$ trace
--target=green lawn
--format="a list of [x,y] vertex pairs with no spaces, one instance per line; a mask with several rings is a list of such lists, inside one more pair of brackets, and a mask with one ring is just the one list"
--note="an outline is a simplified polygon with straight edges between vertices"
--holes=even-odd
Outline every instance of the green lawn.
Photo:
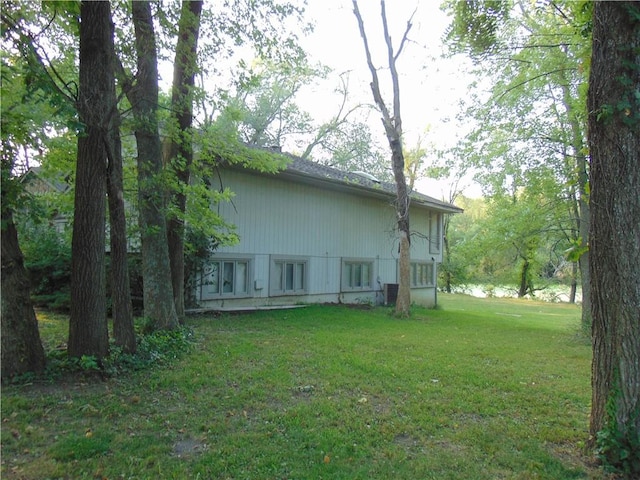
[[[579,310],[575,306],[503,299],[480,299],[459,295],[439,295],[440,310],[414,309],[410,320],[397,320],[385,309],[363,309],[340,306],[322,306],[230,316],[189,318],[197,342],[193,351],[171,365],[106,381],[75,382],[58,385],[4,386],[2,393],[2,479],[82,478],[326,479],[543,479],[604,478],[582,455],[587,433],[590,396],[590,346],[579,335]],[[64,340],[65,321],[41,317],[42,333],[50,347]]]

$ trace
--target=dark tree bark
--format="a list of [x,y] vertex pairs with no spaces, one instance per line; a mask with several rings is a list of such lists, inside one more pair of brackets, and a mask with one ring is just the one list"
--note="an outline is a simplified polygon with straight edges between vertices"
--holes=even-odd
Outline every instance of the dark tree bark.
[[162,183],[161,174],[163,169],[162,146],[159,134],[157,109],[159,92],[156,42],[150,1],[134,1],[132,5],[137,61],[137,84],[127,92],[135,119],[135,133],[137,148],[139,203],[142,250],[144,313],[151,329],[173,329],[179,326],[173,296],[167,236],[166,207],[167,203],[165,189]]
[[43,370],[45,365],[45,356],[39,334],[38,326],[34,310],[31,301],[28,274],[24,266],[22,253],[19,246],[17,233],[10,208],[7,206],[3,188],[2,202],[1,263],[1,287],[2,291],[1,300],[1,376],[3,381],[27,372],[39,372]]
[[401,53],[412,25],[409,21],[397,52],[394,51],[388,29],[386,14],[385,1],[381,0],[381,14],[389,66],[393,88],[393,114],[390,113],[382,97],[377,72],[372,60],[368,41],[362,17],[359,10],[357,1],[353,0],[354,13],[357,19],[361,36],[364,44],[367,63],[372,76],[371,86],[374,100],[382,115],[382,121],[391,151],[392,168],[396,186],[396,202],[395,206],[399,241],[399,285],[395,311],[397,315],[406,316],[410,315],[410,230],[409,215],[410,199],[404,172],[404,158],[402,144],[402,124],[400,108],[400,97],[399,78],[396,66],[396,60]]
[[101,358],[108,356],[108,333],[106,317],[105,246],[105,225],[107,166],[108,161],[106,148],[110,114],[116,106],[108,103],[109,92],[114,83],[112,58],[109,48],[111,36],[111,23],[110,4],[106,2],[81,2],[78,110],[80,120],[85,126],[85,130],[78,138],[78,145],[74,207],[74,219],[72,239],[71,310],[69,329],[68,354],[72,356],[92,355]]
[[[590,255],[593,328],[592,403],[590,431],[593,438],[604,429],[616,438],[605,441],[607,460],[613,462],[624,448],[639,460],[640,430],[640,154],[640,99],[636,96],[640,88],[640,5],[634,2],[597,2],[594,6],[593,29],[593,45],[588,100],[589,124],[591,207]],[[637,463],[634,472],[640,473]]]
[[173,194],[173,202],[179,214],[168,219],[168,242],[171,270],[173,293],[176,311],[179,318],[184,316],[185,303],[184,298],[185,278],[184,255],[185,230],[184,217],[186,209],[186,189],[190,182],[190,171],[193,163],[192,134],[191,130],[193,118],[193,93],[197,63],[197,45],[203,1],[184,1],[182,6],[175,60],[172,91],[172,114],[175,118],[178,130],[167,141],[165,159],[171,166],[177,180],[178,189]]
[[[136,349],[136,339],[134,327],[127,249],[126,216],[124,198],[122,149],[120,134],[120,115],[117,109],[113,109],[108,148],[109,156],[107,183],[110,230],[111,290],[113,326],[113,334],[116,345],[120,346],[125,353],[134,353]],[[113,91],[109,94],[113,97],[113,104],[117,103],[114,83]]]

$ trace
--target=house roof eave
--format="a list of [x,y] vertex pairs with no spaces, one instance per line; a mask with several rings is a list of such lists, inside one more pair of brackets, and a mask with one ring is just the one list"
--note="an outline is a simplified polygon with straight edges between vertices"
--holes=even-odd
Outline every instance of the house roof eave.
[[[273,176],[301,183],[335,191],[340,191],[393,202],[396,196],[396,189],[395,184],[379,181],[372,176],[354,172],[348,172],[297,157],[293,155],[278,152],[278,154],[286,156],[291,160],[284,169],[274,174],[248,169],[253,174],[273,177]],[[448,214],[464,213],[462,209],[454,205],[414,191],[410,195],[412,205],[417,207]],[[231,168],[248,170],[244,167],[236,165]]]

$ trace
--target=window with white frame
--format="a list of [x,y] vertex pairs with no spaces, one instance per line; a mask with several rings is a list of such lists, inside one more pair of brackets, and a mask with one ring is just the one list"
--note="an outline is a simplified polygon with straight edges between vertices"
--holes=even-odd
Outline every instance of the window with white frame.
[[270,295],[297,295],[307,293],[308,287],[308,258],[282,258],[276,257],[272,259],[271,268]]
[[430,212],[429,217],[429,253],[440,253],[441,248],[442,228],[442,214],[435,212]]
[[345,259],[342,263],[342,291],[372,290],[373,280],[373,261],[356,259]]
[[249,295],[249,280],[250,260],[246,259],[222,259],[212,261],[203,273],[202,284],[202,299],[209,299],[225,297],[240,297]]
[[434,263],[426,262],[411,262],[411,287],[427,287],[434,286]]

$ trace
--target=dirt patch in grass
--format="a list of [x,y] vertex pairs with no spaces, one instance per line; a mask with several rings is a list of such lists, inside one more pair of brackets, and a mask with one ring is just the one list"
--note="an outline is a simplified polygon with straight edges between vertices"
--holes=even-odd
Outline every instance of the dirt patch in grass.
[[206,444],[199,440],[191,438],[186,438],[181,440],[180,440],[173,445],[172,452],[173,455],[180,458],[185,457],[193,456],[199,454],[207,450],[207,444]]

